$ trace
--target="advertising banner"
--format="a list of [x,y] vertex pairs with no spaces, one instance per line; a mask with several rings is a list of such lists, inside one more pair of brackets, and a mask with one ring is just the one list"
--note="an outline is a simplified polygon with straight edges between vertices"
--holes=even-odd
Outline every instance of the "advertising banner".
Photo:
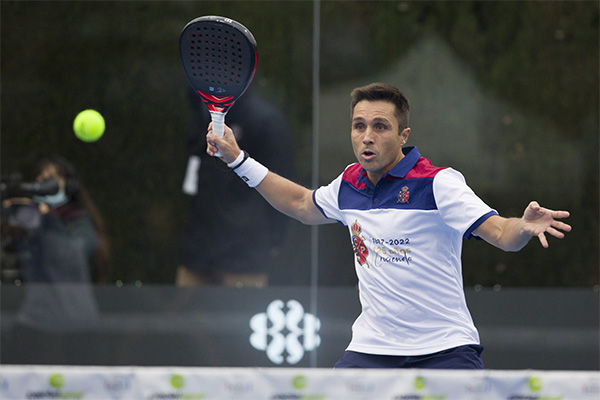
[[600,371],[549,371],[527,370],[519,371],[497,370],[468,371],[412,370],[341,370],[310,368],[205,368],[183,367],[105,367],[53,366],[4,366],[0,367],[0,398],[7,400],[42,399],[90,399],[129,400],[192,399],[215,400],[433,400],[597,400],[600,396]]

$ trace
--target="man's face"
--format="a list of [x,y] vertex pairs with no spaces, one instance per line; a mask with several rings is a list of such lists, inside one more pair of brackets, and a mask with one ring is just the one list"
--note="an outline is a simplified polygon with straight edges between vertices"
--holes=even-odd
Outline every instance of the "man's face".
[[356,104],[353,113],[352,120],[351,139],[354,153],[358,161],[365,170],[371,182],[375,185],[382,176],[393,168],[403,157],[402,148],[409,136],[410,128],[405,129],[399,134],[399,122],[395,114],[395,105],[386,101],[371,101],[363,100]]

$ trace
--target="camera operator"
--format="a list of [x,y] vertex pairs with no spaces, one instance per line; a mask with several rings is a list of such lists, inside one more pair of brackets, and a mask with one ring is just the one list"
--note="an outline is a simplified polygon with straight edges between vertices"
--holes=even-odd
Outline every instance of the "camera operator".
[[[92,200],[77,178],[73,166],[61,156],[53,156],[40,161],[35,168],[35,180],[38,185],[38,194],[27,197],[11,197],[2,201],[3,210],[9,225],[13,225],[13,232],[21,232],[13,239],[24,283],[25,296],[8,339],[10,344],[4,342],[1,363],[68,363],[77,363],[78,347],[86,344],[82,333],[90,330],[96,322],[98,311],[91,284],[106,281],[108,269],[108,245],[102,220]],[[51,191],[53,180],[58,187]]]

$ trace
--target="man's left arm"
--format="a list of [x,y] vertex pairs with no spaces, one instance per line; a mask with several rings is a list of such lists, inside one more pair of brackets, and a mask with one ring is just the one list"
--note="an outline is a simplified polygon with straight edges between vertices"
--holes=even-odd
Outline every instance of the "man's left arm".
[[522,249],[533,236],[537,236],[544,249],[548,247],[548,243],[545,234],[547,233],[558,238],[562,238],[565,236],[563,232],[567,232],[571,231],[571,226],[563,222],[558,220],[569,216],[569,211],[556,211],[547,209],[542,207],[536,202],[532,201],[527,207],[521,218],[506,218],[496,215],[494,215],[487,219],[478,227],[472,232],[476,235],[491,244],[505,251],[518,251]]

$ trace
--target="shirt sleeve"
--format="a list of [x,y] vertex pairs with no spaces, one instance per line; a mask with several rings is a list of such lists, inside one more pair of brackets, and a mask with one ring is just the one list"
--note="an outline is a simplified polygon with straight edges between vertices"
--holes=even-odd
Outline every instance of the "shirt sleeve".
[[342,174],[341,174],[328,185],[322,186],[313,192],[313,200],[315,204],[323,214],[326,217],[330,219],[336,220],[342,224],[346,225],[339,207],[339,202],[338,200],[340,187],[342,180]]
[[436,204],[442,218],[447,225],[461,232],[465,239],[478,238],[471,233],[488,218],[493,215],[498,215],[497,211],[491,208],[473,192],[473,190],[468,186],[464,177],[461,173],[451,168],[447,168],[436,175],[433,184],[433,188]]

